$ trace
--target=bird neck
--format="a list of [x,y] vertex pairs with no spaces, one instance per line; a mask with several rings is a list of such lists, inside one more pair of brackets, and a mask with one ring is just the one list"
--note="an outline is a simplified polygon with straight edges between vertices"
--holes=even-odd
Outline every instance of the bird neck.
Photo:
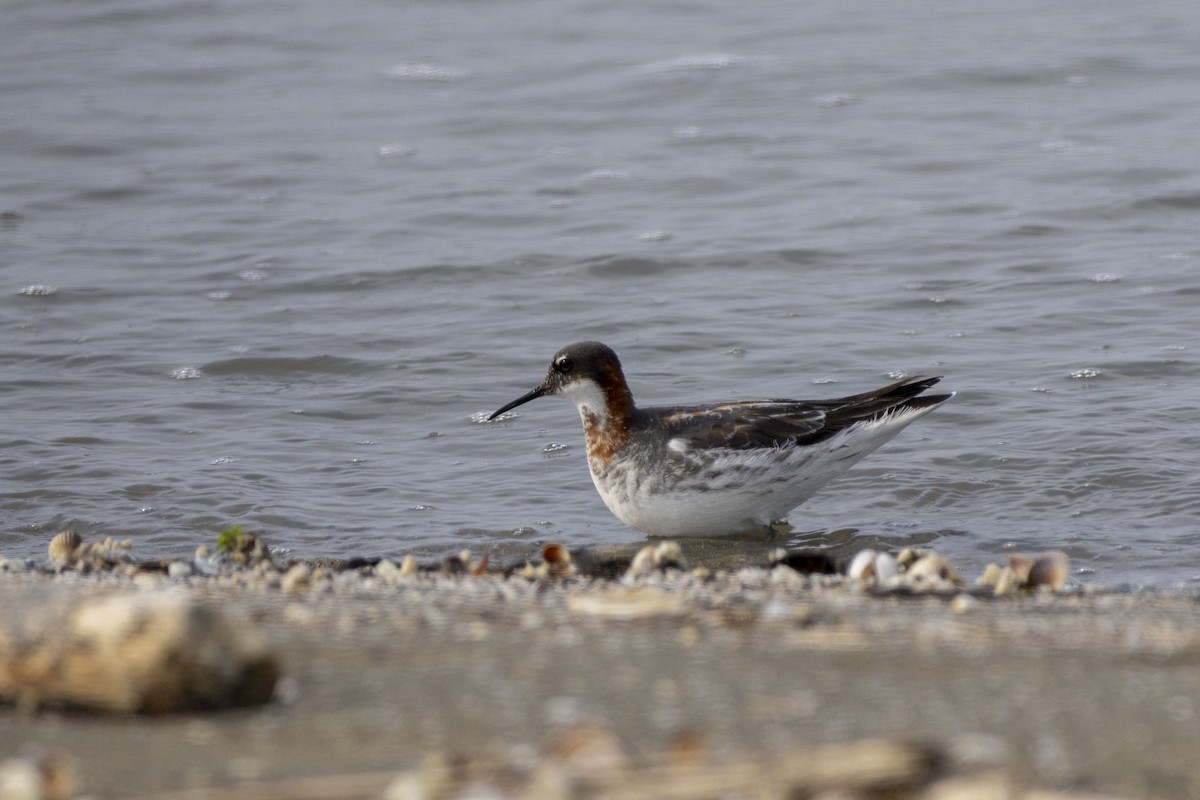
[[600,372],[593,384],[595,391],[592,397],[578,399],[577,404],[583,423],[588,456],[606,463],[629,438],[631,421],[635,407],[632,395],[619,369]]

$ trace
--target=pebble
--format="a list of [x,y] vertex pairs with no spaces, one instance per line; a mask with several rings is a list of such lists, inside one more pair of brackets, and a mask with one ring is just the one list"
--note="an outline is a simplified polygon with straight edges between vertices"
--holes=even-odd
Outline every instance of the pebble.
[[965,584],[948,559],[936,553],[929,553],[922,556],[912,563],[905,573],[906,583],[913,588],[925,588],[933,591],[950,590]]
[[280,589],[289,594],[297,594],[305,591],[311,587],[313,572],[307,564],[297,563],[286,572],[280,583]]
[[1009,595],[1019,591],[1043,588],[1056,592],[1060,591],[1064,588],[1069,576],[1070,564],[1068,556],[1060,551],[1049,551],[1036,557],[1030,557],[1019,554],[1010,555],[1009,565],[1002,567],[990,563],[976,582],[978,586],[991,588],[995,596]]
[[678,595],[656,587],[644,586],[635,588],[621,587],[591,594],[567,596],[567,606],[572,612],[590,616],[624,620],[648,617],[678,616],[686,612],[686,607]]
[[401,569],[394,562],[384,559],[374,566],[374,574],[384,582],[393,583],[400,579],[401,575]]
[[1048,587],[1054,591],[1060,591],[1064,586],[1068,578],[1070,562],[1068,556],[1060,551],[1050,551],[1037,557],[1031,566],[1026,579],[1026,584],[1034,588],[1044,586]]
[[978,607],[979,601],[968,594],[961,593],[956,595],[951,604],[951,610],[958,614],[966,613]]
[[27,758],[6,760],[0,763],[0,800],[64,800],[76,794],[76,768],[69,758],[59,755],[52,755],[36,760]]

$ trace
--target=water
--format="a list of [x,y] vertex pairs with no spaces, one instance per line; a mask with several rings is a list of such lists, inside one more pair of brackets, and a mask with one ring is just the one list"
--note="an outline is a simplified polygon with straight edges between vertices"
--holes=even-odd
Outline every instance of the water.
[[1199,5],[1187,3],[893,3],[547,2],[213,2],[176,0],[10,1],[0,33],[0,326],[4,424],[0,444],[0,553],[37,557],[57,529],[134,538],[139,555],[181,555],[238,521],[294,556],[438,554],[468,546],[516,558],[552,538],[580,546],[640,541],[604,508],[587,477],[577,416],[565,401],[528,404],[515,422],[483,424],[477,418],[535,385],[559,345],[594,337],[617,348],[643,404],[768,396],[819,397],[867,390],[898,373],[940,373],[961,395],[792,514],[791,545],[934,545],[970,575],[1013,550],[1067,549],[1080,579],[1113,585],[1195,588],[1200,577],[1200,505],[1196,307],[1200,294]]

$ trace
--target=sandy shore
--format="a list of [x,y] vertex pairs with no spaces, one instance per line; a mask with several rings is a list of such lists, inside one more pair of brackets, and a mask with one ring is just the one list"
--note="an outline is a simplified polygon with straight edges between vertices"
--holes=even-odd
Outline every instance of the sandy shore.
[[584,724],[608,732],[633,764],[652,764],[685,741],[712,764],[780,758],[799,749],[867,739],[917,743],[939,756],[943,775],[999,773],[1012,785],[1136,797],[1200,797],[1200,603],[1192,596],[1123,595],[1094,591],[987,598],[960,591],[930,595],[883,593],[837,576],[804,575],[786,567],[696,571],[656,571],[635,580],[541,579],[361,567],[285,583],[248,570],[220,577],[146,572],[132,575],[0,569],[0,605],[10,626],[38,611],[116,593],[184,594],[219,610],[238,630],[265,643],[278,659],[281,676],[272,702],[260,708],[151,717],[0,708],[0,752],[7,757],[65,753],[76,770],[76,786],[90,797],[120,797],[350,773],[386,775],[417,767],[432,753],[457,753],[527,765],[559,731]]

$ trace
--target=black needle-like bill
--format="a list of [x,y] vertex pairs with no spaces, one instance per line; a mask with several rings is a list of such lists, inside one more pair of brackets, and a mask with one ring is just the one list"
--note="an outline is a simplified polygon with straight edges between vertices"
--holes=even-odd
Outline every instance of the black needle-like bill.
[[538,386],[526,394],[503,406],[488,417],[489,421],[514,408],[537,398],[544,396],[547,390],[542,386]]

